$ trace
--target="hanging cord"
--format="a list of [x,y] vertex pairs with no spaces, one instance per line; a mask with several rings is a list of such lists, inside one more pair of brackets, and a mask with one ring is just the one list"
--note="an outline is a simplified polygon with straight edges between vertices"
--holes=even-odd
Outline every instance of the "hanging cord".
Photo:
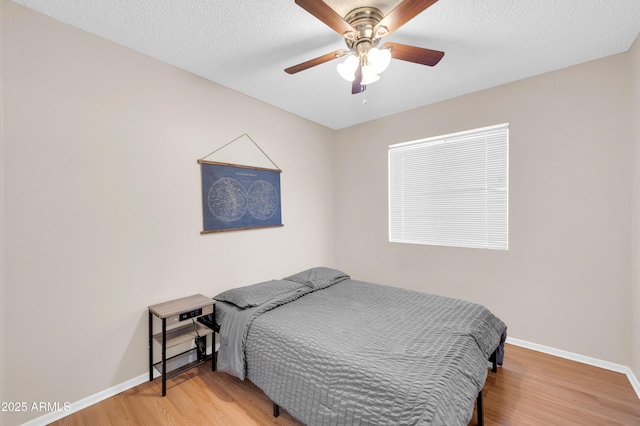
[[[195,333],[197,337],[195,339],[196,348],[199,354],[206,355],[206,345],[198,331],[198,326],[196,321],[195,318],[192,318],[192,321]],[[198,359],[200,359],[200,355],[198,355]]]
[[248,134],[244,133],[238,137],[219,148],[215,150],[201,159],[202,160],[203,160],[210,156],[235,142],[245,136],[255,145],[270,162],[274,165],[276,169],[281,170],[277,165],[265,152]]
[[194,317],[193,319],[192,317],[192,322],[194,327],[194,331],[196,334],[197,338],[201,338],[200,333],[199,335],[198,328],[197,324]]

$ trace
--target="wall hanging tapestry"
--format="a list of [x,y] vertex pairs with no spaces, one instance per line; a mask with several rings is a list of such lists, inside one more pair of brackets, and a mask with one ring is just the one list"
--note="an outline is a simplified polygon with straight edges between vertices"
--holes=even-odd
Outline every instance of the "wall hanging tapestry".
[[[210,156],[224,147],[224,146],[198,161],[201,167],[203,214],[203,234],[207,233],[283,226],[281,216],[281,200],[280,177],[281,171],[253,140],[249,138],[276,168],[274,169],[208,161],[204,159]],[[236,138],[225,146],[229,145],[240,138]]]

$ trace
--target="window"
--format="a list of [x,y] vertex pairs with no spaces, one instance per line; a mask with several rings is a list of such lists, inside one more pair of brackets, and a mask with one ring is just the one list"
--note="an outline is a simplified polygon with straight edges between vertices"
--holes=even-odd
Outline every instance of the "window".
[[509,135],[508,123],[484,128],[394,145],[389,146],[389,241],[396,242],[508,250],[508,155]]

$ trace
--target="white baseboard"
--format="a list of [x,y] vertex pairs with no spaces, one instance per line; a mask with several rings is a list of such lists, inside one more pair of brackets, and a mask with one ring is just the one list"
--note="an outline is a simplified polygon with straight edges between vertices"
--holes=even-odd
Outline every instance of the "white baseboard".
[[139,385],[149,380],[149,374],[146,373],[139,376],[107,389],[85,398],[79,401],[70,404],[69,409],[64,411],[54,411],[23,424],[23,426],[45,426],[51,423],[106,399],[117,394]]
[[[594,366],[624,374],[627,376],[639,399],[640,399],[640,383],[630,367],[554,348],[510,337],[507,337],[506,343],[563,358]],[[70,404],[69,410],[63,411],[52,412],[23,424],[23,426],[45,426],[51,423],[90,406],[117,394],[132,388],[148,381],[149,375],[146,373],[76,402]],[[505,354],[505,359],[508,363],[508,354]],[[153,377],[158,377],[160,373],[156,373]],[[216,351],[218,350],[219,344],[216,344]]]
[[[625,374],[639,399],[640,399],[640,383],[630,367],[578,354],[538,344],[529,342],[511,337],[507,337],[506,343],[559,357],[570,360],[593,366],[620,373]],[[508,355],[505,355],[505,359],[508,360]]]
[[[142,384],[149,380],[149,373],[143,374],[131,379],[78,401],[70,404],[69,408],[62,411],[54,411],[25,423],[21,426],[45,426],[49,424],[97,403],[132,388]],[[160,373],[154,369],[154,379],[160,377]],[[207,353],[211,354],[211,348],[209,345]],[[219,342],[216,345],[216,352],[219,348]]]

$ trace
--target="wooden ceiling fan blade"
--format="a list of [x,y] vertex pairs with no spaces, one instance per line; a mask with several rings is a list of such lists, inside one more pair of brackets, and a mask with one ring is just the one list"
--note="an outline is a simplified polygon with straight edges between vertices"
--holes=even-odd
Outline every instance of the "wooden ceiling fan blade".
[[324,23],[342,36],[348,33],[354,34],[355,32],[354,28],[350,25],[334,10],[321,0],[295,0],[295,3],[304,9],[312,15]]
[[378,34],[381,27],[386,27],[380,35],[380,36],[384,36],[393,32],[422,12],[434,4],[438,0],[404,0],[390,12],[378,23],[374,29],[374,34]]
[[335,59],[343,56],[349,52],[345,49],[341,49],[321,56],[304,62],[285,69],[288,74],[293,74],[324,63]]
[[363,75],[362,72],[362,67],[358,66],[355,73],[355,77],[352,84],[352,94],[356,94],[361,93],[366,90],[366,85],[363,85],[362,82]]
[[396,43],[387,42],[380,48],[391,48],[391,52],[392,58],[429,66],[435,66],[444,57],[444,52]]

